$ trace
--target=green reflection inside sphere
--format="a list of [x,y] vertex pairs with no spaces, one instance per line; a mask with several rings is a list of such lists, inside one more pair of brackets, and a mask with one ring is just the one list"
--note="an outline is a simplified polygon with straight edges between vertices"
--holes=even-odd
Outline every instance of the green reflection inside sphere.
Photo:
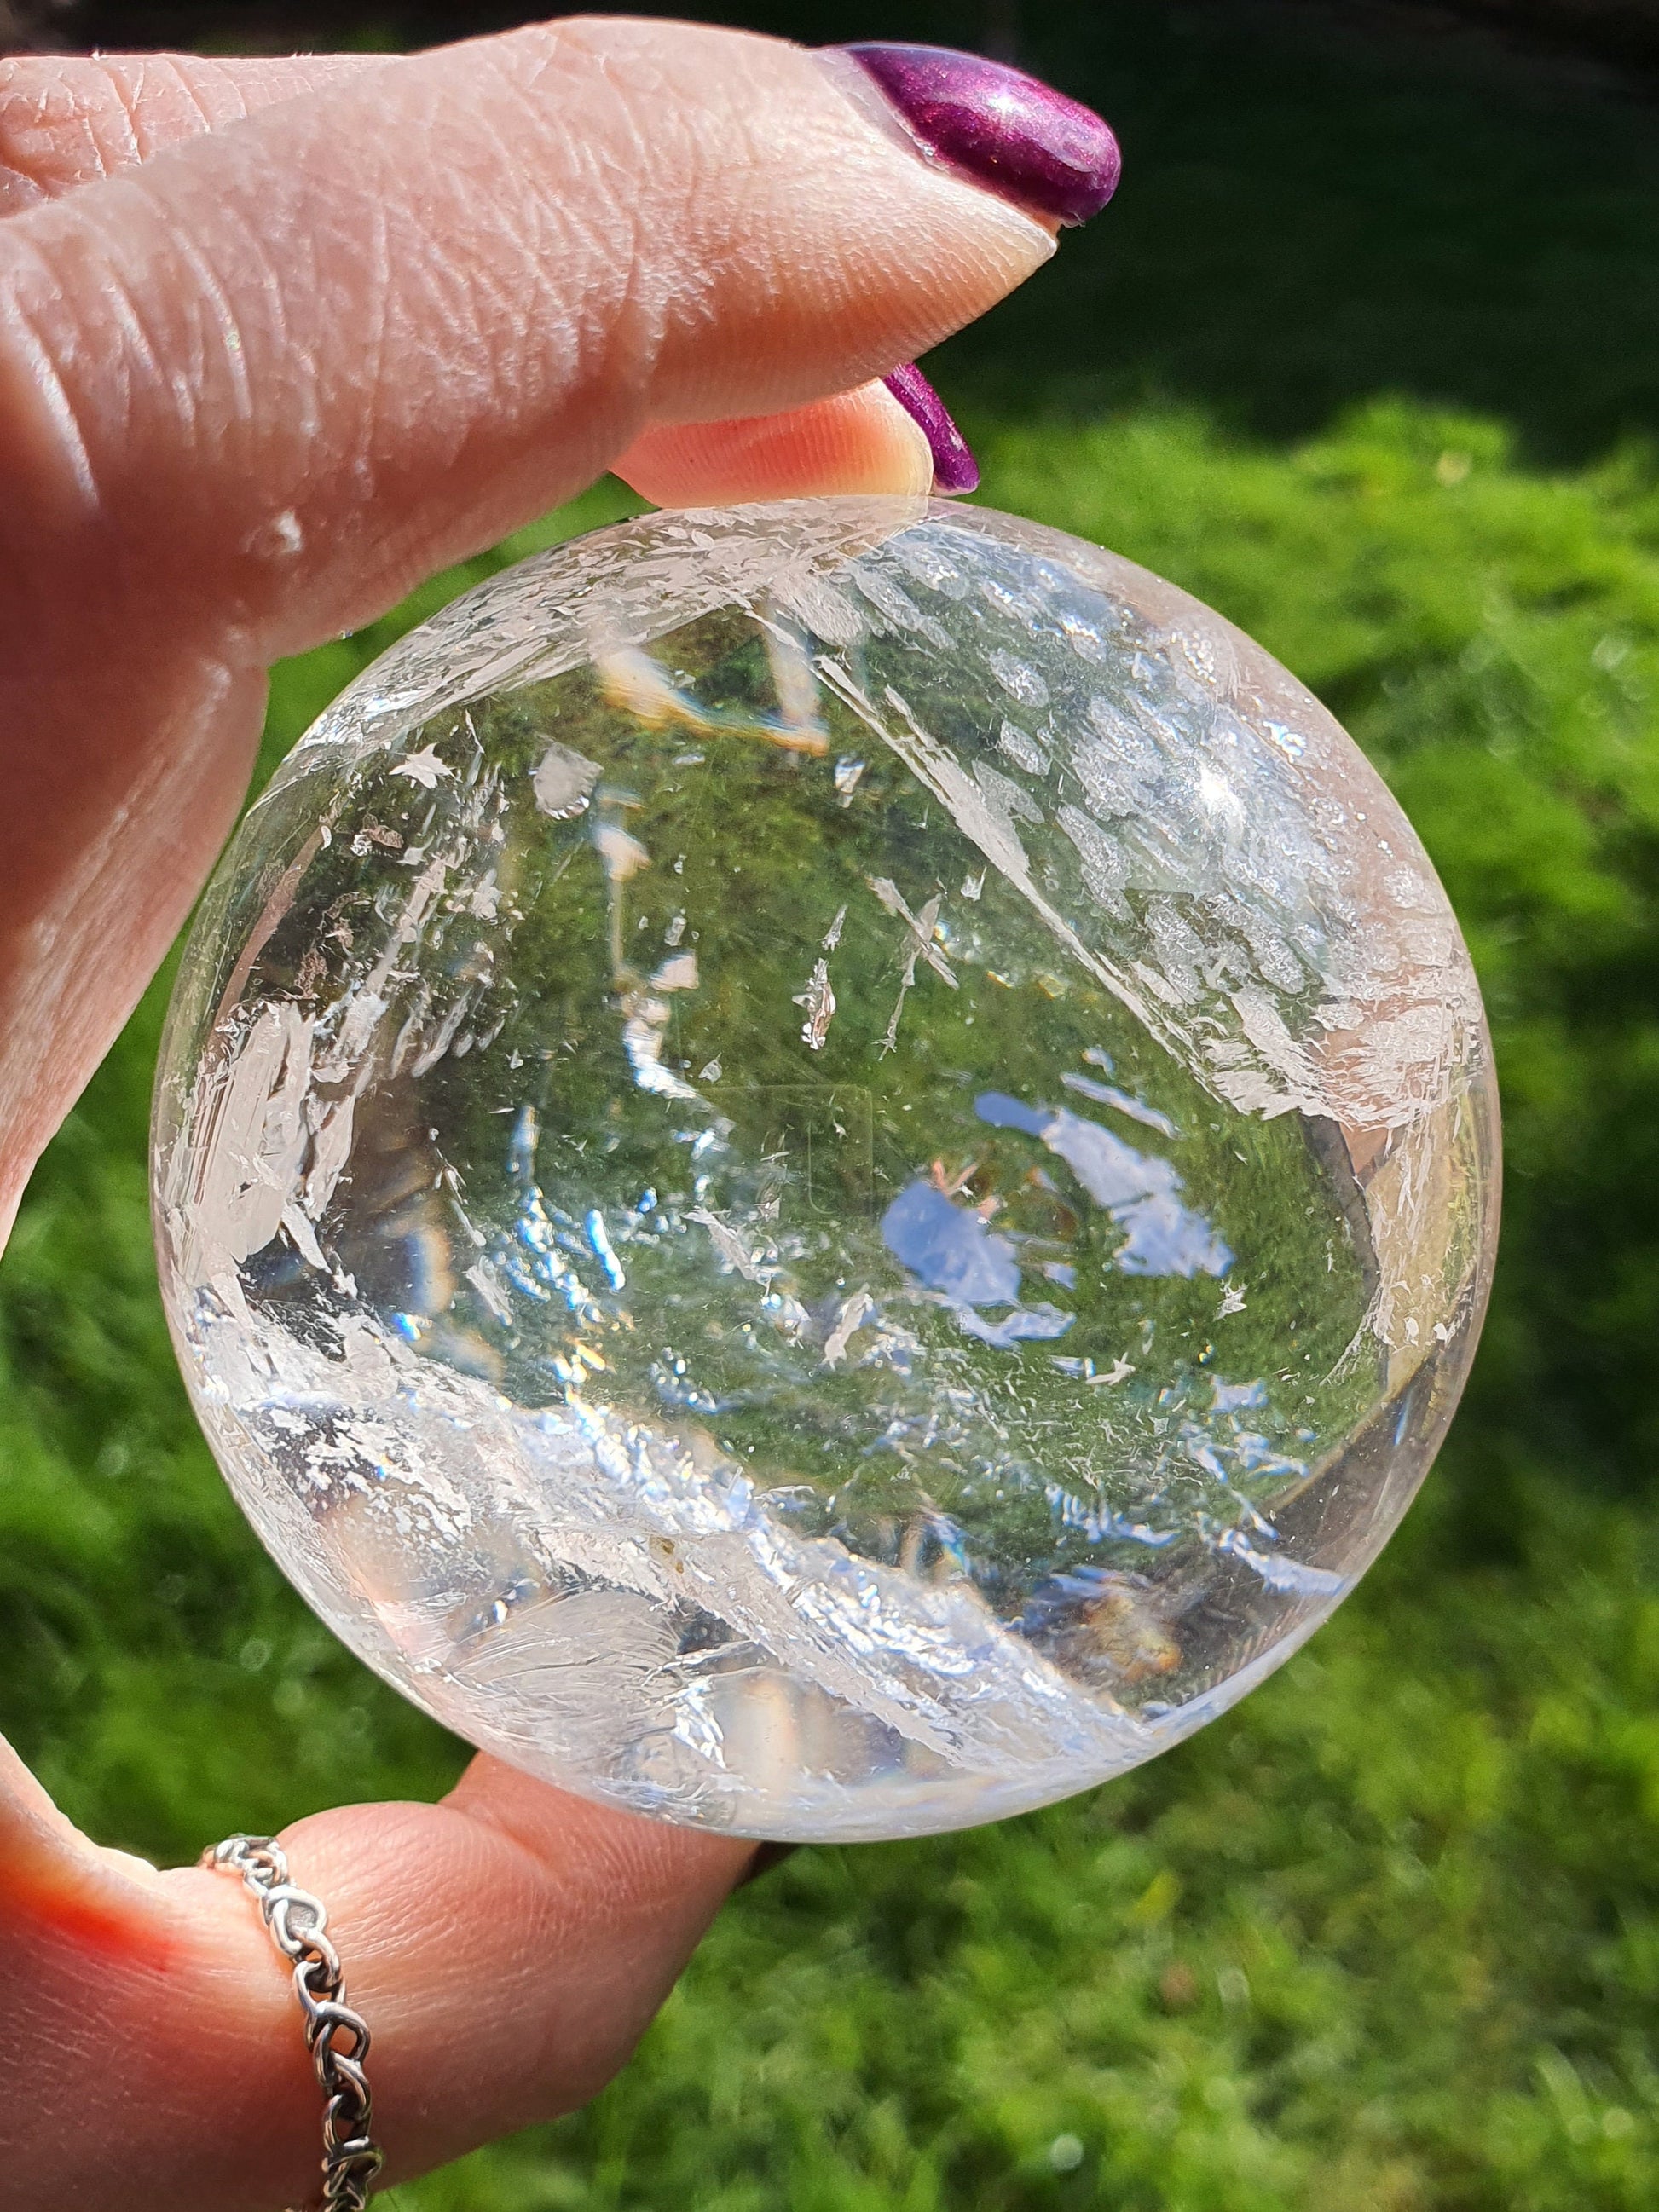
[[1448,1423],[1480,1321],[1496,1227],[1496,1103],[1478,992],[1454,919],[1410,827],[1352,744],[1302,686],[1206,608],[1098,549],[986,511],[857,499],[655,517],[602,532],[499,576],[399,644],[335,703],[247,819],[209,896],[179,981],[158,1092],[155,1174],[163,1283],[185,1370],[221,1464],[267,1545],[318,1611],[368,1662],[469,1739],[551,1781],[638,1810],[779,1838],[867,1837],[955,1826],[1046,1801],[1127,1769],[1212,1717],[1292,1651],[1363,1571],[1404,1510]]

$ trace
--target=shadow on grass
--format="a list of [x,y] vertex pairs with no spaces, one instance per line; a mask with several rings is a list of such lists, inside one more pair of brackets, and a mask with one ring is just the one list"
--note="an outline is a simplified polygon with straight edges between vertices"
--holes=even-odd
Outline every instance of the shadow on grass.
[[1316,434],[1356,400],[1386,392],[1504,418],[1516,432],[1523,460],[1570,464],[1659,428],[1659,109],[1642,97],[1595,91],[1553,63],[1516,61],[1483,39],[1392,40],[1346,30],[1323,8],[1140,5],[1080,11],[1066,31],[1033,31],[1024,58],[1110,117],[1125,146],[1125,179],[1116,203],[1012,301],[939,357],[944,373],[1006,415],[1054,409],[1091,414],[1152,398],[1195,402],[1224,427],[1275,441]]

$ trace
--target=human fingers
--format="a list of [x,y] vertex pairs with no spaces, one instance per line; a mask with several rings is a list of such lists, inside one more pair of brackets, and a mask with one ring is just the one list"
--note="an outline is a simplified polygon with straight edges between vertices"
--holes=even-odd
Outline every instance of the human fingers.
[[[0,217],[137,165],[167,148],[240,122],[264,107],[311,94],[375,62],[361,55],[231,58],[167,53],[131,56],[27,56],[0,61]],[[659,506],[852,493],[923,494],[934,485],[936,456],[919,416],[877,380],[861,389],[778,416],[647,431],[612,467],[638,490]],[[946,436],[942,489],[968,489],[962,453]]]
[[9,479],[0,545],[15,582],[0,611],[0,707],[15,732],[0,862],[0,1206],[8,1200],[176,928],[235,810],[259,723],[264,662],[369,618],[430,569],[489,542],[589,480],[651,427],[770,414],[856,386],[982,310],[1048,254],[1052,212],[981,188],[922,145],[864,76],[779,43],[681,25],[580,20],[362,71],[0,225],[0,457]]
[[[753,1847],[603,1810],[480,1758],[446,1804],[352,1807],[302,1821],[283,1838],[295,1881],[325,1899],[353,2005],[369,2021],[375,2135],[390,2152],[389,2179],[424,2170],[500,2133],[573,2107],[591,2095],[627,2056]],[[260,2212],[313,2199],[317,2179],[322,2108],[290,1980],[246,1893],[226,1875],[192,1869],[161,1875],[84,1844],[0,1746],[0,2157],[9,2212],[121,2205],[124,2212]]]
[[[259,109],[307,94],[374,64],[368,57],[341,55],[233,58],[165,53],[130,56],[27,56],[0,62],[0,216],[137,165],[168,147],[241,121]],[[647,431],[612,468],[655,505],[867,492],[893,495],[972,489],[978,469],[936,395],[912,366],[893,377],[784,415]]]
[[[140,580],[152,604],[187,579],[204,592],[195,619],[228,618],[286,648],[521,511],[529,474],[539,501],[586,478],[626,429],[777,410],[848,387],[890,364],[895,341],[929,342],[989,303],[1048,253],[1048,233],[1016,207],[909,155],[904,137],[878,129],[815,57],[779,44],[686,27],[580,21],[396,64],[202,139],[10,224],[0,237],[0,276],[9,276],[15,394],[38,403],[12,516],[43,526],[36,556],[67,548],[110,566],[121,522],[141,526],[154,542]],[[300,538],[225,558],[270,519],[271,498],[295,493]]]
[[[0,824],[0,1084],[11,1181],[81,1073],[191,890],[234,804],[258,717],[264,656],[394,596],[402,579],[532,513],[651,421],[756,410],[851,383],[969,313],[1046,249],[1046,232],[1016,210],[1000,231],[953,172],[914,153],[841,88],[815,76],[819,173],[832,140],[888,191],[901,253],[884,264],[795,195],[794,150],[774,136],[745,142],[694,69],[646,68],[635,27],[622,27],[624,68],[605,46],[620,27],[584,26],[584,70],[538,46],[525,88],[452,132],[434,82],[392,154],[372,142],[393,100],[345,114],[326,92],[331,129],[299,149],[327,180],[311,194],[246,165],[262,118],[16,219],[0,242],[7,324],[0,337],[0,424],[17,501],[0,518],[15,560],[0,678],[9,688],[9,815]],[[135,2144],[199,2176],[213,2129],[254,2160],[261,2130],[295,2129],[257,2154],[293,2160],[315,2118],[303,2065],[277,2024],[287,1995],[234,1888],[198,1875],[142,1878],[33,1821],[30,1881],[4,1887],[12,2053],[5,2124],[29,2135],[6,2170],[49,2174],[64,2110],[38,2095],[43,2051],[73,2120],[88,2081],[101,2099],[103,2154],[128,2182]],[[362,1935],[366,2007],[441,1985],[456,1953],[433,1899],[484,1887],[480,1965],[522,1966],[530,1892],[514,1889],[501,1849],[533,1859],[547,1926],[587,1925],[597,1903],[571,1872],[599,1869],[621,1977],[572,2043],[517,1984],[493,2025],[509,2048],[465,2124],[480,2133],[572,2094],[623,2049],[743,1855],[741,1847],[651,1830],[579,1807],[484,1765],[473,1803],[336,1816],[296,1837],[295,1874],[331,1894],[347,1947]],[[408,2140],[460,2147],[454,2116],[429,2111],[433,2049],[390,2034],[387,2113],[409,2083]],[[659,120],[665,97],[672,161],[631,201],[617,149]],[[190,2063],[219,2027],[235,2094],[205,2106]],[[488,1984],[469,1983],[442,2022],[447,2050],[487,2010]],[[824,291],[840,287],[847,351],[826,363]],[[582,125],[557,134],[545,81],[559,70]],[[368,133],[366,164],[328,168],[354,118]],[[580,1982],[555,1992],[572,2007],[604,1977],[573,1934]],[[663,198],[667,173],[697,179],[696,209]],[[739,358],[719,343],[727,306],[752,343]],[[64,1944],[90,1946],[100,1971],[68,1972]],[[609,270],[606,240],[625,259],[596,301],[581,287]],[[461,166],[404,171],[423,144]],[[494,1816],[521,1791],[534,1799],[524,1819]],[[161,2076],[186,2084],[184,2104],[158,2096]],[[769,301],[783,331],[767,356]]]
[[647,431],[611,465],[613,471],[653,502],[663,506],[703,505],[739,501],[856,493],[915,494],[970,491],[978,483],[978,465],[936,392],[913,365],[847,393],[778,415],[705,424],[673,425]]
[[0,58],[0,218],[137,165],[167,148],[239,122],[262,108],[313,92],[378,63],[369,57],[345,55],[222,59],[185,53],[96,56],[27,55]]

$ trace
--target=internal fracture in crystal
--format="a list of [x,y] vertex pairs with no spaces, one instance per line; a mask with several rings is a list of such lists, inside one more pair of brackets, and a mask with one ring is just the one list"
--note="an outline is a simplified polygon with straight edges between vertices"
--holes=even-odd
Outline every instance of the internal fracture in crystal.
[[1407,1506],[1448,1424],[1479,1330],[1496,1227],[1496,1103],[1480,998],[1453,915],[1411,829],[1352,743],[1299,684],[1213,612],[1109,553],[984,510],[860,499],[655,517],[599,533],[501,574],[397,645],[328,710],[249,816],[208,896],[179,978],[157,1094],[156,1211],[164,1290],[187,1382],[224,1472],[266,1544],[324,1619],[374,1668],[471,1741],[556,1784],[642,1812],[776,1838],[866,1838],[959,1826],[1039,1803],[1127,1770],[1210,1719],[1291,1653],[1353,1583]]

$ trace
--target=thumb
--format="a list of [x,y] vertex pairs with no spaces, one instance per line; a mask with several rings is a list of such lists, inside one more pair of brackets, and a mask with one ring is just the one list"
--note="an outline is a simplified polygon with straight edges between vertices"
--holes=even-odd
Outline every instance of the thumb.
[[[349,1974],[349,1997],[372,2025],[375,2130],[396,2177],[412,2173],[589,2098],[625,2058],[753,1848],[746,1843],[639,1819],[570,1797],[481,1757],[444,1803],[347,1807],[307,1820],[283,1838],[295,1881],[325,1899]],[[289,1978],[246,1897],[222,1875],[192,1868],[161,1873],[80,1838],[0,1742],[0,2169],[9,2212],[118,2205],[132,2212],[240,2212],[310,2200],[318,2163],[320,2100]]]

